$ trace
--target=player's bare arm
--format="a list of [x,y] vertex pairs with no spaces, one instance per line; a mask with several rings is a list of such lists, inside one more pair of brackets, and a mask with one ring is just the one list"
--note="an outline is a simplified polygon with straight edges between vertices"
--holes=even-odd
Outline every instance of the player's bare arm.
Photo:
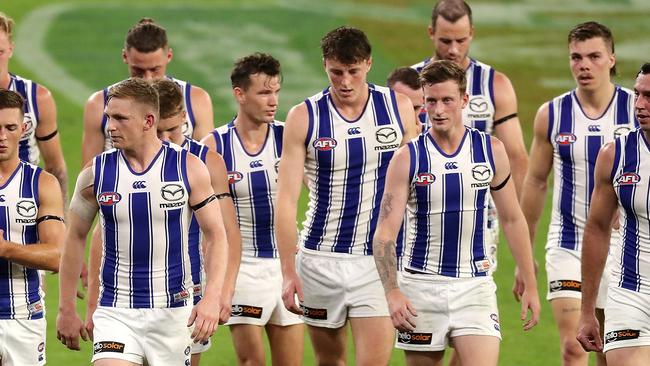
[[202,138],[211,132],[214,127],[214,118],[211,98],[207,92],[201,88],[196,86],[191,86],[190,97],[192,105],[192,109],[195,119],[195,124],[192,137],[197,140]]
[[37,91],[37,103],[40,117],[35,132],[35,136],[41,156],[42,156],[45,170],[55,176],[59,183],[64,203],[67,203],[67,169],[61,146],[60,136],[58,132],[57,121],[57,113],[55,101],[49,90],[39,84]]
[[217,328],[220,309],[220,300],[227,264],[227,242],[220,208],[213,191],[208,170],[204,164],[195,155],[187,154],[187,167],[188,181],[191,188],[189,203],[193,210],[203,234],[202,245],[205,255],[205,268],[207,280],[202,298],[194,308],[188,322],[188,326],[194,324],[194,330],[191,336],[197,342],[207,341]]
[[42,172],[39,177],[39,202],[38,215],[36,219],[39,242],[28,245],[23,245],[5,240],[2,235],[2,230],[0,230],[0,257],[12,262],[17,263],[26,267],[59,272],[60,252],[64,237],[65,227],[63,220],[63,204],[58,181],[54,176],[46,172]]
[[519,118],[517,116],[517,97],[511,82],[504,73],[495,72],[494,79],[494,88],[495,108],[494,119],[495,123],[494,128],[494,133],[504,144],[509,160],[512,172],[512,178],[514,182],[518,197],[521,197],[523,184],[528,165],[528,157]]
[[534,123],[534,136],[530,151],[530,160],[536,162],[528,166],[521,197],[521,207],[527,222],[531,245],[534,245],[536,230],[544,206],[548,184],[547,180],[552,168],[553,162],[553,147],[547,137],[548,124],[549,104],[547,103],[540,107],[536,115]]
[[518,270],[516,281],[521,282],[521,320],[525,322],[529,308],[531,312],[531,318],[524,323],[524,330],[529,330],[539,322],[540,305],[534,269],[533,258],[526,222],[523,214],[518,204],[514,183],[511,178],[511,172],[507,155],[503,143],[494,136],[491,140],[495,167],[495,171],[490,190],[495,203],[500,221]]
[[395,93],[396,97],[398,106],[398,111],[404,130],[402,141],[402,145],[406,144],[409,141],[417,136],[421,128],[415,118],[413,111],[413,106],[411,101],[406,95],[396,92]]
[[276,224],[275,228],[279,255],[281,262],[283,278],[283,291],[282,296],[286,308],[294,313],[301,314],[301,310],[295,302],[296,293],[299,301],[303,301],[302,287],[301,282],[296,272],[295,259],[297,240],[296,224],[297,210],[297,205],[300,194],[306,153],[305,141],[308,125],[308,115],[307,106],[303,103],[292,108],[286,118],[283,140],[283,153],[280,161],[277,186],[276,207],[274,220]]
[[414,331],[416,310],[399,288],[397,281],[396,239],[403,220],[409,193],[408,171],[409,167],[409,147],[403,146],[396,152],[389,165],[381,204],[379,221],[373,239],[373,254],[378,273],[385,291],[393,326],[400,331]]
[[230,316],[231,302],[234,292],[241,259],[242,246],[241,241],[241,236],[238,225],[235,206],[229,191],[227,173],[225,163],[221,155],[213,151],[209,151],[206,158],[206,165],[210,173],[213,190],[219,202],[228,244],[228,260],[221,299],[221,307],[220,322],[226,322]]
[[101,90],[91,95],[87,101],[84,108],[83,122],[84,124],[82,140],[82,166],[84,166],[97,155],[104,151],[104,144],[105,138],[101,123],[104,111],[104,100],[103,91]]
[[88,337],[83,323],[76,312],[76,282],[82,269],[86,239],[99,208],[94,197],[93,186],[93,173],[92,168],[90,164],[79,173],[70,206],[67,230],[61,260],[59,278],[59,308],[57,318],[57,337],[68,349],[79,350],[79,337],[87,341]]
[[599,323],[596,317],[595,310],[599,284],[605,265],[610,244],[610,235],[612,228],[612,223],[618,208],[618,200],[611,179],[615,150],[615,143],[608,143],[601,148],[596,162],[595,173],[595,183],[588,217],[585,227],[583,240],[581,269],[582,279],[582,293],[581,316],[577,338],[586,352],[592,351],[603,352],[603,346]]

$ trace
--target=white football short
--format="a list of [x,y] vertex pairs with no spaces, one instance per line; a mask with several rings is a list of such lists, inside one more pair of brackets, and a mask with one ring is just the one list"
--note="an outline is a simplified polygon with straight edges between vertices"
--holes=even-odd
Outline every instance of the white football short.
[[501,339],[496,293],[496,285],[491,276],[468,278],[456,278],[437,275],[411,273],[404,269],[399,279],[400,289],[415,308],[417,315],[415,319],[416,327],[413,332],[397,332],[395,348],[413,351],[442,351],[449,345],[449,340],[455,337],[468,335],[491,336]]
[[343,253],[322,252],[301,248],[298,254],[297,269],[298,274],[302,281],[304,301],[301,305],[304,312],[303,320],[306,324],[319,327],[332,328],[339,328],[345,325],[347,318],[362,317],[385,317],[389,316],[387,304],[383,288],[375,264],[373,256],[352,255]]
[[6,319],[0,320],[0,365],[5,366],[40,366],[46,363],[45,351],[46,333],[46,318],[39,319],[23,319],[19,320],[11,319]]
[[126,360],[133,363],[142,364],[146,361],[149,366],[178,365],[190,365],[191,341],[190,337],[192,330],[187,324],[193,306],[187,306],[175,308],[156,308],[138,309],[105,307],[99,306],[93,315],[94,329],[94,350],[92,361],[107,358]]
[[604,352],[615,349],[620,348],[642,346],[650,346],[650,314],[647,309],[650,309],[650,295],[637,292],[615,286],[610,286],[605,310],[604,341]]
[[262,258],[242,256],[234,294],[232,301],[232,309],[230,318],[226,325],[247,324],[262,326],[269,324],[285,326],[303,323],[299,315],[292,313],[285,308],[282,298],[282,277],[281,266],[279,258]]

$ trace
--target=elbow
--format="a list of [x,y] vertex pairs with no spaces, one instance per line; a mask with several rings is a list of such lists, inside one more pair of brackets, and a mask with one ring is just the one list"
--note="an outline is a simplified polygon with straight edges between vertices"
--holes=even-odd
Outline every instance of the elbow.
[[52,257],[50,261],[48,261],[48,268],[44,268],[45,270],[49,270],[53,273],[57,273],[60,271],[61,257],[61,250],[57,248],[53,250]]

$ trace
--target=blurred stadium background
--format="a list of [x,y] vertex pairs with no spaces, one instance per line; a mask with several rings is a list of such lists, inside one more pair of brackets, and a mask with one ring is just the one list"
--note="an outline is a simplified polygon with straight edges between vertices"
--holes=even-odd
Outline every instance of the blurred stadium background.
[[[0,8],[17,21],[15,53],[9,70],[46,85],[54,94],[58,109],[58,121],[69,172],[71,190],[80,167],[83,103],[92,92],[127,77],[127,69],[119,57],[126,31],[142,17],[152,17],[167,29],[175,56],[168,69],[169,74],[201,86],[211,94],[215,109],[215,127],[228,122],[237,110],[230,92],[229,74],[234,59],[256,51],[271,53],[281,61],[284,75],[280,111],[277,118],[283,120],[289,108],[328,85],[320,57],[319,40],[330,29],[345,24],[359,27],[367,33],[373,46],[373,66],[368,80],[381,85],[392,68],[417,63],[433,52],[426,31],[434,1],[414,0],[148,0],[64,0],[5,0]],[[530,145],[532,121],[538,105],[574,86],[569,70],[566,37],[571,26],[583,21],[596,20],[610,26],[615,36],[619,75],[614,81],[631,88],[638,66],[650,56],[650,39],[646,33],[650,4],[647,0],[529,0],[469,1],[474,13],[475,35],[470,54],[509,76],[515,87],[526,143]],[[496,275],[503,337],[500,365],[560,365],[558,338],[549,306],[545,300],[544,248],[548,208],[540,227],[535,253],[541,269],[538,280],[543,307],[541,323],[525,335],[519,320],[519,307],[511,295],[513,263],[504,242],[499,253],[499,269]],[[68,351],[56,339],[55,325],[58,300],[57,275],[48,275],[47,315],[48,327],[47,361],[51,365],[89,365],[93,344],[84,342],[81,352]],[[203,356],[203,365],[234,365],[236,360],[227,329],[223,327],[213,336],[213,348]],[[395,350],[390,364],[403,365],[403,352]],[[313,365],[313,354],[307,341],[305,365]],[[86,306],[80,301],[80,312]]]

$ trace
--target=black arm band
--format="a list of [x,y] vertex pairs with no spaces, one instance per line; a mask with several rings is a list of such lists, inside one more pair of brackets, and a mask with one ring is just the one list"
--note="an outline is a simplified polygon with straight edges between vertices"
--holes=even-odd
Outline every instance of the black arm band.
[[64,219],[61,217],[53,215],[44,215],[36,220],[36,224],[39,224],[44,221],[49,220],[54,220],[59,221],[65,223]]
[[197,204],[189,207],[194,211],[196,211],[201,208],[205,206],[211,202],[217,199],[217,197],[213,194],[212,194],[204,200]]
[[58,130],[56,130],[50,134],[47,135],[42,137],[35,136],[36,140],[41,141],[46,141],[51,139],[57,135],[58,134]]
[[216,199],[220,199],[219,200],[226,198],[232,198],[232,197],[231,193],[227,192],[226,193],[222,193],[218,194],[215,195]]
[[505,122],[513,118],[517,117],[517,113],[516,112],[511,114],[494,121],[493,122],[493,126],[496,126]]
[[507,183],[511,177],[511,174],[509,174],[504,180],[504,181],[495,187],[490,187],[490,190],[493,191],[497,191],[503,188]]

